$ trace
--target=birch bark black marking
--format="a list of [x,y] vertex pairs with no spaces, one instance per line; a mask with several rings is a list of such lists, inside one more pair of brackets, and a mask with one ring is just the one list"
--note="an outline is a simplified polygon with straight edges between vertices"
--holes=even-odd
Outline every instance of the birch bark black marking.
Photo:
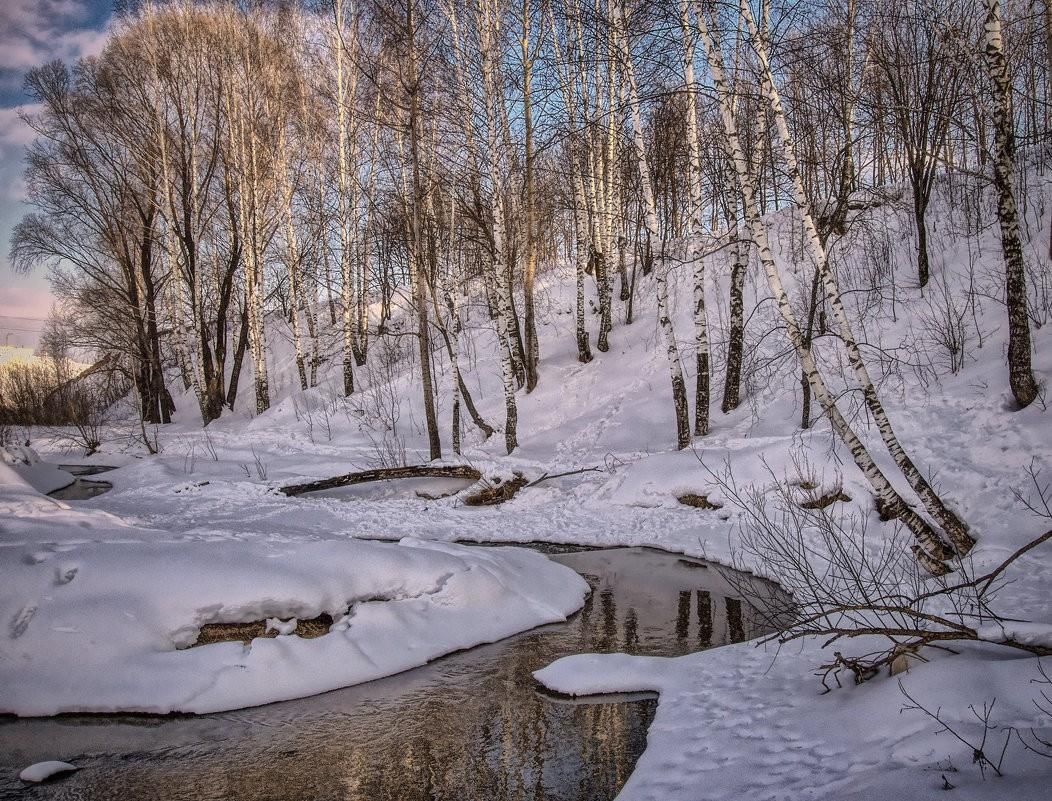
[[[820,275],[826,300],[833,312],[840,336],[870,412],[886,447],[898,467],[931,515],[935,518],[960,554],[966,554],[975,543],[963,521],[947,507],[901,445],[869,374],[841,296],[838,280],[830,267],[827,254],[814,223],[795,153],[795,149],[781,101],[772,73],[765,43],[759,34],[747,1],[741,0],[739,9],[748,29],[761,69],[762,90],[768,99],[782,147],[787,171],[791,179],[795,203],[804,228],[806,247]],[[810,352],[810,341],[803,343]]]
[[1008,357],[1009,381],[1013,395],[1020,408],[1024,408],[1036,399],[1038,392],[1031,365],[1031,349],[1025,269],[1019,227],[1019,217],[1012,180],[1015,164],[1015,144],[1011,103],[1012,89],[1002,40],[1000,0],[983,0],[987,11],[984,27],[984,63],[993,88],[993,103],[992,114],[994,139],[993,182],[997,197],[1002,249],[1006,272],[1006,295],[1009,329]]
[[814,394],[828,417],[833,428],[850,452],[854,461],[882,501],[883,505],[904,523],[914,535],[927,557],[922,563],[931,573],[943,559],[952,555],[952,551],[924,519],[911,510],[873,460],[867,449],[837,407],[818,369],[811,351],[804,344],[801,331],[773,257],[767,232],[756,204],[753,176],[738,137],[737,126],[731,107],[731,95],[724,68],[722,54],[710,33],[702,13],[698,13],[697,22],[719,101],[721,120],[730,157],[738,177],[746,217],[759,253],[759,258],[786,329],[788,339],[795,351]]

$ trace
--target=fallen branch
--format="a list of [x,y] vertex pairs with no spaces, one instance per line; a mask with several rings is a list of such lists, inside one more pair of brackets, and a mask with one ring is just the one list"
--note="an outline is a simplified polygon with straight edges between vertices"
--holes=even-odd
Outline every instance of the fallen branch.
[[512,478],[506,481],[496,479],[493,484],[488,485],[463,498],[464,505],[475,506],[498,505],[511,499],[522,489],[528,485],[527,480],[522,473],[516,472]]
[[525,487],[532,487],[537,485],[544,481],[564,477],[581,474],[589,472],[604,472],[603,469],[597,466],[584,468],[553,474],[545,473],[537,479],[526,484]]

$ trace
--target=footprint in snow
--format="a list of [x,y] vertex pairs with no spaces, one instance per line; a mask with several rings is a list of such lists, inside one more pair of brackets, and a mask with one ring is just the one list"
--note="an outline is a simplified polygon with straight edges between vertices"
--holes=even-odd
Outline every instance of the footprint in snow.
[[78,565],[71,563],[67,563],[56,566],[55,575],[55,585],[62,585],[68,584],[73,581],[79,569]]
[[12,619],[10,626],[11,639],[20,637],[24,633],[37,609],[36,604],[24,605]]

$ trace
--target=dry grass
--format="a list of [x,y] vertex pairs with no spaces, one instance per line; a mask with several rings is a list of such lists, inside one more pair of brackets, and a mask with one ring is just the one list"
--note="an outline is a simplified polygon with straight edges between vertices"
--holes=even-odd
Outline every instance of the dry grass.
[[819,496],[802,501],[799,504],[801,508],[810,510],[823,509],[828,507],[837,501],[848,502],[852,499],[842,489],[838,488],[834,490]]
[[[265,619],[250,622],[230,623],[220,622],[201,625],[197,640],[189,647],[193,647],[221,642],[241,642],[247,644],[257,638],[272,638],[278,636],[275,630],[267,631]],[[302,638],[316,638],[327,634],[334,621],[329,614],[323,613],[315,618],[299,620],[294,634]]]
[[709,500],[707,496],[693,493],[687,493],[676,497],[681,504],[695,508],[707,510],[717,510],[722,508],[722,504],[717,503]]

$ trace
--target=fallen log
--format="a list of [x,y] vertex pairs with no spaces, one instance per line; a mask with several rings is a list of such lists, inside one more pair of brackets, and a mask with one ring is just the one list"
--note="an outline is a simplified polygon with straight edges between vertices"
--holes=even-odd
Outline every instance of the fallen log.
[[279,488],[281,492],[290,497],[312,492],[370,482],[414,478],[455,478],[469,480],[480,480],[482,473],[469,465],[449,465],[445,466],[417,465],[360,471],[306,483],[289,485]]
[[494,479],[492,483],[463,498],[464,504],[468,506],[480,506],[499,505],[513,498],[519,491],[528,485],[528,479],[520,472],[516,471],[509,480]]

